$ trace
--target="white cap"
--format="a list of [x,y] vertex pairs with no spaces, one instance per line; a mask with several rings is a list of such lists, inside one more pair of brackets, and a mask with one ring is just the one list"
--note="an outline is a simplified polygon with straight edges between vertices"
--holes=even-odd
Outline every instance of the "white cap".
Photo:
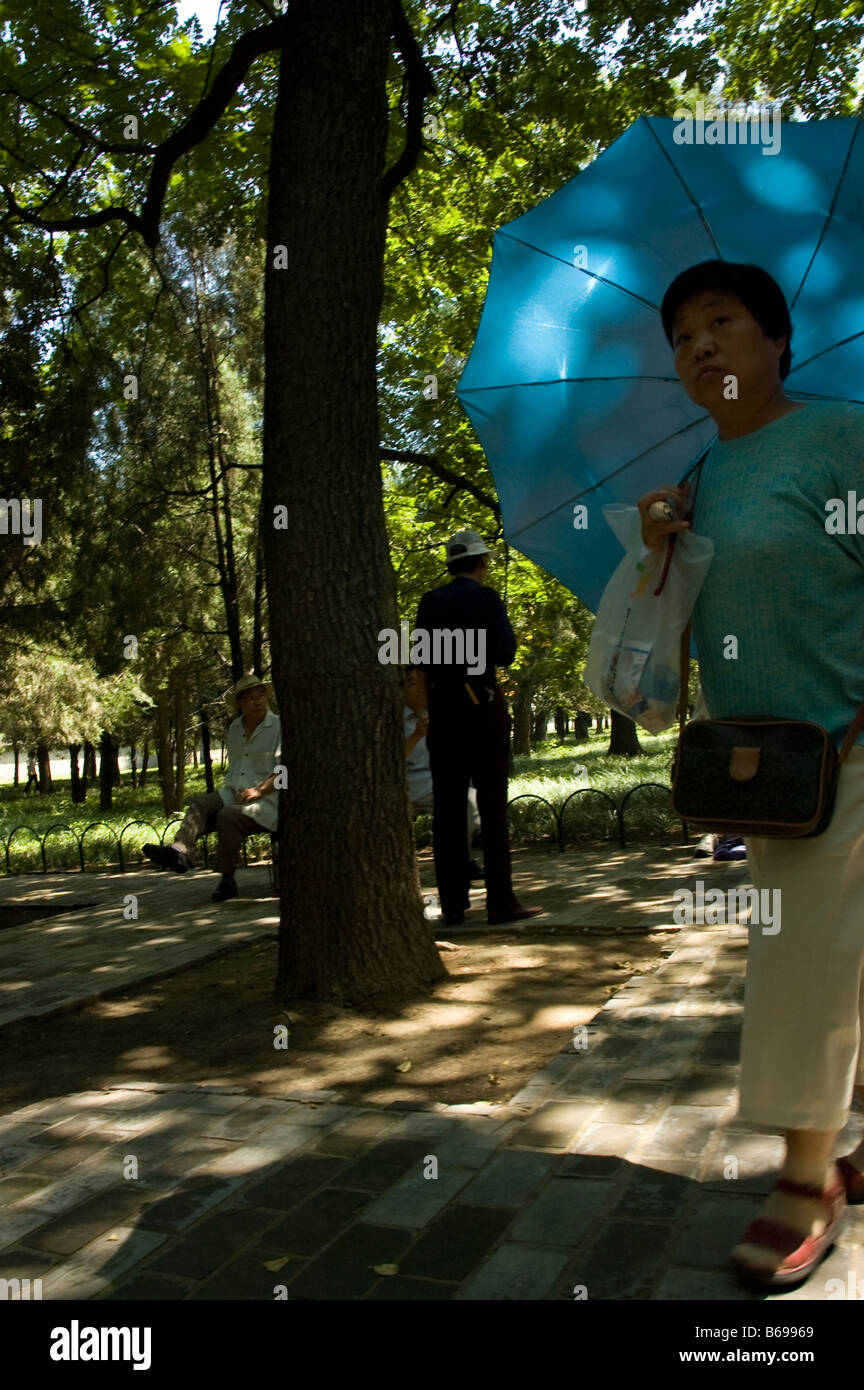
[[447,542],[445,547],[447,562],[467,556],[478,556],[491,553],[480,534],[472,530],[464,530],[453,535]]

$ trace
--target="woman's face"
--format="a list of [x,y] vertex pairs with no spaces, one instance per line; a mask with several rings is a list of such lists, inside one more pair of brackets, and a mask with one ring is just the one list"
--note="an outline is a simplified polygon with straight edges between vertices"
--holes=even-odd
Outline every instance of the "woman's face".
[[727,415],[734,400],[753,405],[763,401],[766,393],[780,385],[779,361],[785,346],[785,339],[769,339],[743,301],[733,294],[719,289],[702,291],[682,302],[671,325],[675,369],[690,399],[714,416],[717,408]]

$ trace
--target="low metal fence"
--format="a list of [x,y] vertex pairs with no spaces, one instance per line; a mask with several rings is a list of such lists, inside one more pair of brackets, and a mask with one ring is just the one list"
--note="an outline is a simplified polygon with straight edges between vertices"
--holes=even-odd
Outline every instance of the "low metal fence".
[[[174,816],[164,827],[161,834],[152,822],[136,819],[126,823],[119,832],[106,821],[91,822],[79,832],[62,822],[55,822],[42,834],[32,826],[21,824],[14,827],[7,836],[0,835],[3,857],[3,871],[5,876],[20,872],[34,872],[32,868],[17,869],[11,866],[11,850],[16,837],[22,834],[28,835],[38,844],[41,867],[37,872],[49,873],[45,843],[58,831],[73,838],[79,871],[83,873],[88,868],[85,859],[85,842],[92,831],[102,830],[113,843],[112,852],[116,851],[116,857],[91,866],[94,870],[118,867],[125,873],[130,863],[128,844],[124,849],[124,837],[133,826],[144,826],[153,831],[154,841],[163,846],[169,831],[176,824],[182,822],[182,816]],[[243,842],[242,859],[245,867],[248,863],[248,847],[251,842],[265,838],[272,852],[272,838],[269,831],[263,830],[250,836]],[[202,867],[208,867],[210,832],[203,837]],[[54,866],[54,871],[64,871],[69,865]]]

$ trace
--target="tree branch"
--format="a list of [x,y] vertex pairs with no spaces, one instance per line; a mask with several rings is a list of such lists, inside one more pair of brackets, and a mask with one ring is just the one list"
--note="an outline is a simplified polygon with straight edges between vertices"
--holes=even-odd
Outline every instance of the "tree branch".
[[382,200],[386,208],[395,189],[414,169],[424,148],[422,133],[424,103],[427,96],[437,91],[432,75],[406,17],[400,0],[393,0],[392,35],[404,64],[408,91],[408,106],[405,144],[401,154],[382,178]]
[[178,160],[202,142],[222,116],[244,80],[254,60],[263,54],[280,48],[286,43],[290,15],[287,15],[237,38],[228,59],[218,73],[209,92],[202,98],[184,123],[156,148],[146,195],[140,216],[124,206],[107,207],[93,213],[53,219],[43,218],[18,204],[11,189],[3,185],[3,190],[10,213],[20,220],[46,231],[61,232],[90,229],[118,221],[140,234],[148,247],[155,248],[159,242],[159,226],[163,202],[173,168]]
[[437,456],[431,456],[410,451],[380,448],[379,453],[382,458],[392,461],[412,463],[425,466],[443,481],[467,492],[494,514],[496,520],[500,525],[500,508],[497,500],[462,476],[440,463]]

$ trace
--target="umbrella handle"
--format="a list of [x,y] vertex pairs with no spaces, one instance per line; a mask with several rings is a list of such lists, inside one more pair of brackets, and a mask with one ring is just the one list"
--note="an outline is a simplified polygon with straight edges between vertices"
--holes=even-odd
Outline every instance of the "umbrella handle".
[[658,586],[654,591],[654,596],[659,596],[664,588],[668,575],[671,563],[672,556],[677,539],[677,533],[673,533],[669,539],[669,546]]

